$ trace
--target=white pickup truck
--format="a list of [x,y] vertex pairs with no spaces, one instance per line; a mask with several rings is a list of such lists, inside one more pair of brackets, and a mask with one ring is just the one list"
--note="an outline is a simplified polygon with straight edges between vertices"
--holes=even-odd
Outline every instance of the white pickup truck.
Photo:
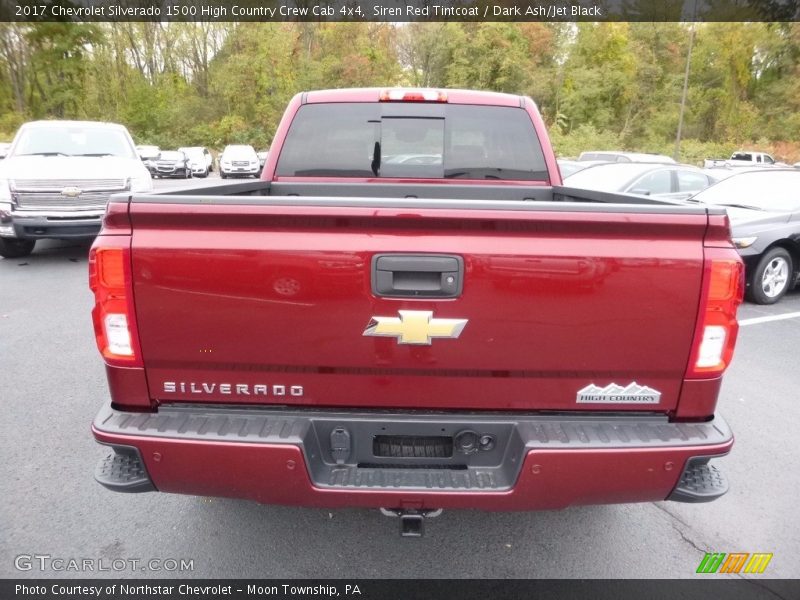
[[770,155],[766,153],[747,150],[741,150],[733,153],[729,159],[706,159],[704,162],[704,168],[735,167],[784,167],[789,166],[784,163],[778,162]]
[[30,255],[38,239],[94,238],[99,231],[106,206],[111,194],[121,192],[148,192],[152,190],[151,175],[138,156],[130,134],[124,126],[110,123],[74,121],[37,121],[24,124],[17,133],[6,158],[0,164],[0,257],[15,258]]

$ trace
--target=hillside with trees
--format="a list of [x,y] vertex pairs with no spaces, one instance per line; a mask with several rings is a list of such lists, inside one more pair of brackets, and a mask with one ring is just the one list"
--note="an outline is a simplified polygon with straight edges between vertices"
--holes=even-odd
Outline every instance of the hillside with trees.
[[538,102],[560,155],[569,156],[586,149],[619,148],[673,154],[688,55],[692,45],[680,157],[691,163],[708,156],[723,156],[742,146],[753,146],[792,162],[800,160],[800,24],[794,23],[506,23],[445,23],[93,23],[0,23],[0,140],[8,140],[23,121],[42,118],[103,119],[127,124],[137,141],[169,147],[195,144],[218,148],[227,143],[245,142],[267,147],[287,101],[298,91],[316,88],[401,85],[475,88],[531,95]]

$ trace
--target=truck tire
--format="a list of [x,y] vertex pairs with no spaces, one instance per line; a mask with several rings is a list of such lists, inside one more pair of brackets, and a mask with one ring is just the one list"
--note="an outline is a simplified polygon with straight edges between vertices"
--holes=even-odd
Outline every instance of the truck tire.
[[30,255],[35,247],[36,240],[0,238],[0,256],[7,258],[18,258]]
[[790,288],[794,275],[792,258],[788,251],[780,247],[775,247],[763,254],[756,267],[751,273],[747,293],[748,299],[755,303],[764,305],[775,303],[783,297]]

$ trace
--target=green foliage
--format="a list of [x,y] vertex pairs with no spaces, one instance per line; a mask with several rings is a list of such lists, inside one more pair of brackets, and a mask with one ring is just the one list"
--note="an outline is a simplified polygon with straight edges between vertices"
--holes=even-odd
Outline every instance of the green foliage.
[[17,129],[27,120],[23,113],[8,112],[0,115],[0,140],[11,140],[13,137]]
[[104,37],[99,27],[93,24],[71,23],[41,23],[29,29],[25,34],[25,39],[32,49],[30,69],[32,87],[38,94],[39,101],[35,115],[40,116],[50,115],[62,118],[78,112],[83,92],[83,77],[88,65],[88,48],[94,44],[103,45]]
[[260,148],[268,146],[285,107],[294,94],[307,89],[400,85],[473,88],[531,95],[548,123],[557,153],[568,157],[589,149],[624,149],[673,154],[687,54],[695,28],[680,158],[696,163],[707,157],[726,156],[741,146],[774,151],[780,158],[797,160],[800,125],[800,27],[797,23],[586,23],[449,22],[401,24],[395,23],[38,23],[32,24],[0,23],[0,138],[8,140],[20,123],[32,118],[82,118],[125,122],[139,142],[171,147],[190,144],[220,148],[228,143],[251,143]]
[[[737,150],[739,146],[735,144],[723,142],[703,141],[692,139],[687,139],[682,142],[681,146],[680,161],[689,164],[693,164],[697,166],[702,166],[705,159],[716,158],[728,159],[733,152]],[[672,155],[674,148],[674,143],[669,143],[651,151]]]
[[550,131],[551,142],[557,155],[561,157],[576,157],[583,151],[597,150],[618,149],[623,147],[621,136],[608,130],[598,130],[594,125],[584,124],[565,134],[560,127],[552,127]]
[[527,65],[530,56],[525,38],[520,28],[512,23],[463,23],[463,34],[454,38],[449,45],[448,50],[450,60],[445,70],[445,80],[448,87],[455,87],[517,93],[527,87],[530,80]]

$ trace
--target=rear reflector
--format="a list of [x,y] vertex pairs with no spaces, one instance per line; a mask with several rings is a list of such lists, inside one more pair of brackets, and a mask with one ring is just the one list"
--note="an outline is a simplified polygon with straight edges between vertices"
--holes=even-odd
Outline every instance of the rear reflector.
[[131,289],[129,238],[121,236],[99,236],[90,252],[89,263],[90,287],[95,296],[95,306],[92,313],[97,345],[107,364],[117,366],[142,366],[141,359],[133,316],[133,307]]
[[431,90],[414,90],[392,89],[387,89],[380,92],[379,100],[383,102],[395,101],[402,102],[447,102],[447,93],[443,91]]
[[744,288],[744,272],[741,260],[728,258],[713,258],[719,250],[707,248],[706,252],[711,256],[707,257],[704,273],[700,312],[694,338],[691,360],[686,374],[687,378],[710,378],[718,376],[730,365],[738,331],[738,323],[736,319],[736,311],[742,300]]

